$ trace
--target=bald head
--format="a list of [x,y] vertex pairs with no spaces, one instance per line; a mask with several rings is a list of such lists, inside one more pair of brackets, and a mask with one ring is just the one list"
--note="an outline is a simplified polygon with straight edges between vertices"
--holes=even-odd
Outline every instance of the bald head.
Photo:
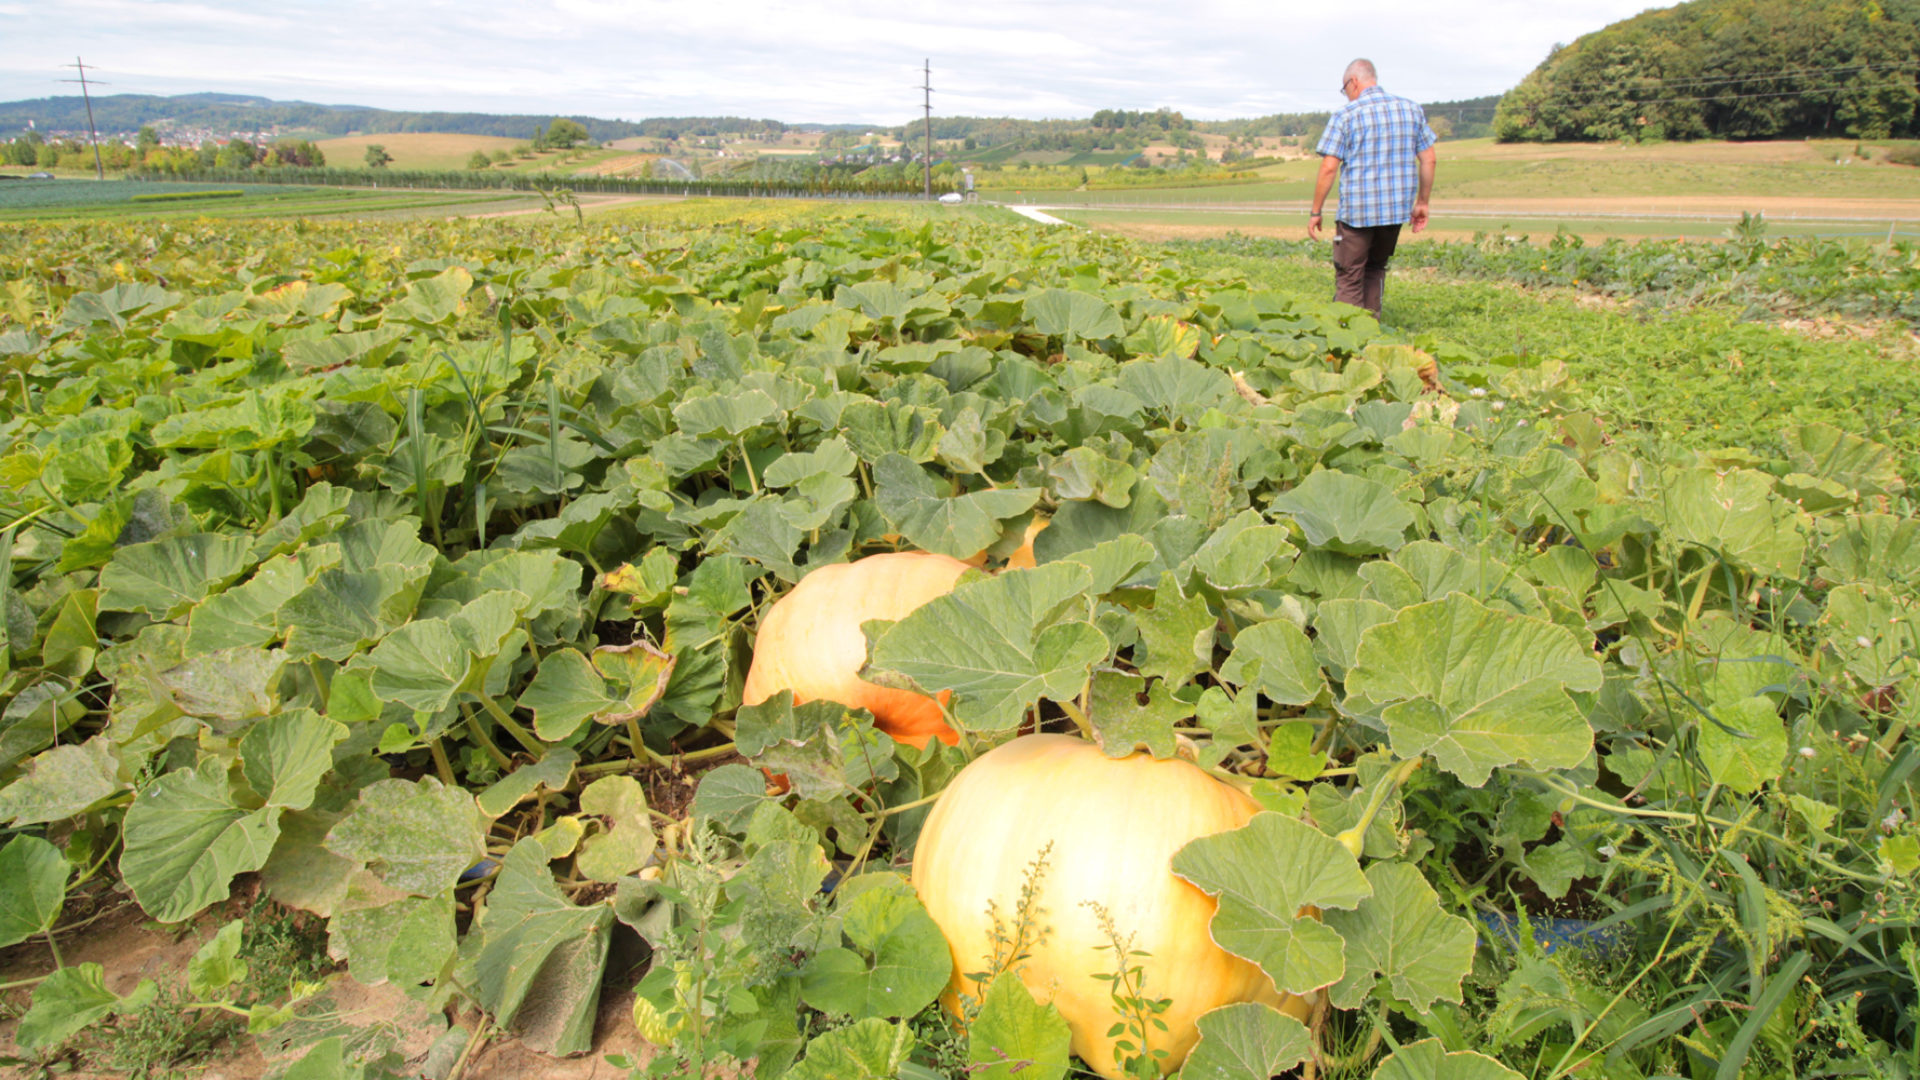
[[1346,68],[1343,74],[1343,80],[1352,80],[1364,87],[1377,83],[1377,74],[1374,64],[1368,59],[1354,59]]

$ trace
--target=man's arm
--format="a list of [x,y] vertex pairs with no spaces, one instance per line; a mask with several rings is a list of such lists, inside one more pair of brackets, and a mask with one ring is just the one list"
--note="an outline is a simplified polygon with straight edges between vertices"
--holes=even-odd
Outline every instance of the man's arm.
[[1430,147],[1417,155],[1419,183],[1415,206],[1412,213],[1411,226],[1414,233],[1422,231],[1429,221],[1429,199],[1435,176],[1437,159],[1436,148]]
[[[1320,237],[1322,209],[1342,165],[1341,159],[1331,155],[1323,155],[1313,194],[1308,231],[1309,238],[1317,241]],[[1430,170],[1423,172],[1423,176],[1430,177]]]

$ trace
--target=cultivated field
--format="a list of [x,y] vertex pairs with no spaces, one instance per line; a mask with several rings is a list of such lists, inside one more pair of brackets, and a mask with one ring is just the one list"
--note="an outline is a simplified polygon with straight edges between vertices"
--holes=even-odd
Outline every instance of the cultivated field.
[[[1461,143],[1444,156],[1438,237],[1402,249],[1379,318],[1332,301],[1326,248],[1299,240],[1300,162],[1275,167],[1257,198],[1193,208],[1072,207],[1049,229],[990,204],[581,196],[580,207],[494,193],[68,181],[0,184],[0,812],[0,1065],[30,1077],[210,1076],[231,1080],[585,1080],[781,1076],[788,1080],[1124,1080],[1182,1066],[1185,1080],[1527,1080],[1904,1076],[1920,1034],[1920,246],[1899,235],[1920,202],[1920,171],[1826,159],[1828,144],[1542,149]],[[1818,235],[1880,213],[1895,238]],[[1114,191],[1135,202],[1241,192]],[[1654,224],[1714,242],[1651,239]]]
[[462,170],[475,149],[490,154],[524,145],[526,140],[494,136],[436,133],[387,133],[331,138],[317,143],[331,166],[345,168],[364,167],[367,146],[380,144],[393,159],[390,167],[398,169]]

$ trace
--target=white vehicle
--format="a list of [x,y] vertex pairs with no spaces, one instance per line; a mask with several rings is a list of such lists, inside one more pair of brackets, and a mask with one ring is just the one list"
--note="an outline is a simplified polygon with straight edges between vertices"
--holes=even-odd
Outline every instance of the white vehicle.
[[938,201],[943,204],[956,205],[960,204],[964,202],[964,196],[956,192],[951,192],[940,195]]

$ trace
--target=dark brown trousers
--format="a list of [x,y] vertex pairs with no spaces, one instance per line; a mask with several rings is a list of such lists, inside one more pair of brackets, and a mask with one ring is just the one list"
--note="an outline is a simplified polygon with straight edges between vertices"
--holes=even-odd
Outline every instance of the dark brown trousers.
[[1389,261],[1396,248],[1401,228],[1399,224],[1371,227],[1356,227],[1337,221],[1334,248],[1336,300],[1364,308],[1379,317]]

